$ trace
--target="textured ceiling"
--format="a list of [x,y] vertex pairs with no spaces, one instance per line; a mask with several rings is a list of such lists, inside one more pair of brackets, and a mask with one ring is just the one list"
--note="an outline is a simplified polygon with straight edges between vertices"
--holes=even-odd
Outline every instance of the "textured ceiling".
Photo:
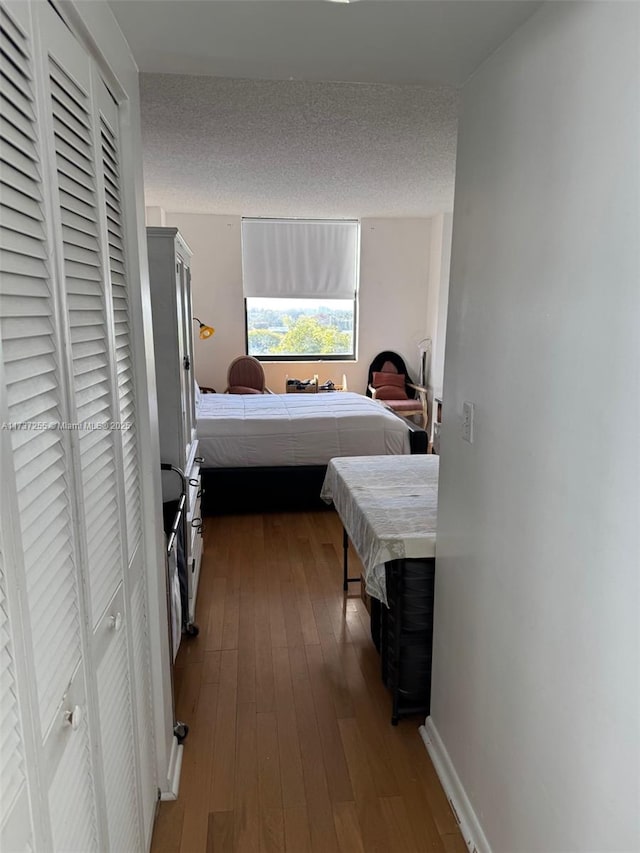
[[143,74],[141,80],[145,188],[146,204],[181,212],[300,217],[428,216],[452,208],[456,142],[458,93],[453,87],[391,86],[362,84],[240,80],[190,76]]
[[278,216],[425,216],[452,208],[455,156],[457,88],[541,4],[524,0],[366,0],[350,4],[300,0],[112,0],[111,5],[142,72],[142,99],[146,203],[178,211]]

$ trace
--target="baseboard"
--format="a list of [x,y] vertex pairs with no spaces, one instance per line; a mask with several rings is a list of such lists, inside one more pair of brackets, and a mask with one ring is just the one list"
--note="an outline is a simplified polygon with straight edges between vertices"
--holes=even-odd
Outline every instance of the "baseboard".
[[427,717],[424,725],[420,727],[419,731],[455,816],[467,847],[471,853],[491,853],[491,849],[477,817],[459,778],[449,755],[431,717]]
[[172,747],[169,765],[167,790],[161,791],[160,798],[162,801],[171,800],[176,800],[178,796],[183,752],[183,747],[174,736],[172,743]]

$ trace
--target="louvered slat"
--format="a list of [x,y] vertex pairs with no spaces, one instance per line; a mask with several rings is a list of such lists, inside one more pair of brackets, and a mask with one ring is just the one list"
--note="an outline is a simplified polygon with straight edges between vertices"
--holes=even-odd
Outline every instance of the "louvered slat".
[[[56,62],[50,61],[51,108],[53,116],[58,184],[62,223],[63,251],[68,318],[70,331],[77,419],[82,425],[101,424],[114,420],[112,411],[107,326],[100,245],[97,232],[92,223],[97,221],[97,188],[92,165],[92,141],[90,107],[87,95]],[[109,431],[83,429],[79,434],[84,516],[87,536],[89,585],[92,623],[95,627],[117,586],[123,572],[119,557],[117,477],[113,436]],[[110,531],[112,541],[106,541],[104,531]]]
[[141,537],[141,520],[137,438],[135,412],[135,389],[133,372],[131,368],[132,359],[128,294],[125,259],[125,246],[123,236],[123,217],[121,199],[121,179],[116,135],[105,119],[101,116],[101,145],[104,183],[107,189],[106,198],[108,225],[109,270],[116,342],[116,359],[119,405],[119,420],[129,425],[122,433],[128,558],[132,559]]
[[97,671],[98,692],[100,707],[105,712],[101,714],[101,737],[105,768],[105,787],[108,823],[110,836],[109,849],[115,851],[131,851],[139,849],[138,825],[135,774],[131,757],[134,753],[131,711],[131,690],[129,680],[125,631],[121,630],[113,636]]
[[[0,110],[7,121],[19,128],[26,118],[28,124],[34,121],[35,117],[31,106],[27,99],[15,99],[10,97],[8,93],[5,95],[4,91],[0,90]],[[29,138],[34,138],[32,133]]]
[[0,18],[0,30],[2,41],[1,47],[4,53],[9,46],[12,52],[10,56],[17,55],[20,63],[25,63],[28,77],[30,80],[29,67],[29,57],[28,46],[24,35],[9,15],[3,9]]
[[[38,177],[37,170],[33,161],[26,157],[14,156],[12,162],[7,162],[7,158],[12,154],[14,149],[3,147],[0,151],[0,178],[4,184],[11,187],[18,192],[28,195],[35,190],[38,184],[34,184]],[[15,153],[19,155],[20,151]],[[35,200],[39,201],[39,197]]]
[[[3,59],[1,68],[4,98],[15,107],[5,118],[0,134],[2,163],[0,174],[2,269],[0,288],[0,320],[9,419],[13,421],[61,421],[59,371],[53,321],[54,312],[44,230],[40,170],[34,140],[36,136],[28,43],[3,9],[0,14],[0,49]],[[60,431],[22,430],[11,433],[26,579],[26,596],[29,608],[41,730],[44,734],[50,725],[81,654],[78,602],[71,535],[71,518],[62,439]],[[35,528],[31,508],[38,499],[48,508]],[[49,604],[58,595],[59,607],[54,620]]]
[[[39,202],[29,198],[6,183],[3,183],[0,197],[3,209],[9,208],[21,216],[38,221],[42,221],[43,217],[41,206]],[[11,230],[20,230],[18,227]],[[0,174],[0,181],[2,176]]]

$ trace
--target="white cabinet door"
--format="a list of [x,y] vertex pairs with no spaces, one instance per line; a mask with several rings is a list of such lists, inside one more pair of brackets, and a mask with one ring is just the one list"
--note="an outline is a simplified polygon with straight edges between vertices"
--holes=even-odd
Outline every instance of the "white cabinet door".
[[185,285],[187,269],[181,257],[176,255],[176,311],[177,333],[181,390],[180,395],[182,433],[180,447],[184,447],[184,457],[180,461],[178,466],[185,472],[190,452],[191,439],[190,426],[190,417],[189,388],[192,381],[192,368],[191,363],[192,357],[187,334],[187,305],[185,299]]
[[184,307],[185,329],[185,338],[187,351],[190,359],[190,366],[187,377],[187,386],[186,391],[187,395],[186,406],[186,436],[190,449],[195,436],[196,419],[195,414],[195,390],[194,385],[195,381],[194,364],[194,344],[193,333],[194,323],[192,315],[191,270],[189,265],[185,264],[184,271],[184,279],[182,296]]

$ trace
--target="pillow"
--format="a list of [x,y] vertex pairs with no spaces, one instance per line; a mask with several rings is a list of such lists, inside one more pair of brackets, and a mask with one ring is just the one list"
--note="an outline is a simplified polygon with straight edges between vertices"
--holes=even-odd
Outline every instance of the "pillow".
[[384,386],[391,386],[402,391],[395,396],[399,399],[407,397],[405,389],[405,375],[400,373],[378,372],[373,372],[372,377],[372,386],[377,389]]
[[194,381],[194,400],[196,411],[199,407],[201,402],[201,391],[198,383]]
[[389,384],[376,387],[375,392],[375,398],[381,400],[407,400],[408,398],[404,387],[400,388],[395,385],[387,385]]

